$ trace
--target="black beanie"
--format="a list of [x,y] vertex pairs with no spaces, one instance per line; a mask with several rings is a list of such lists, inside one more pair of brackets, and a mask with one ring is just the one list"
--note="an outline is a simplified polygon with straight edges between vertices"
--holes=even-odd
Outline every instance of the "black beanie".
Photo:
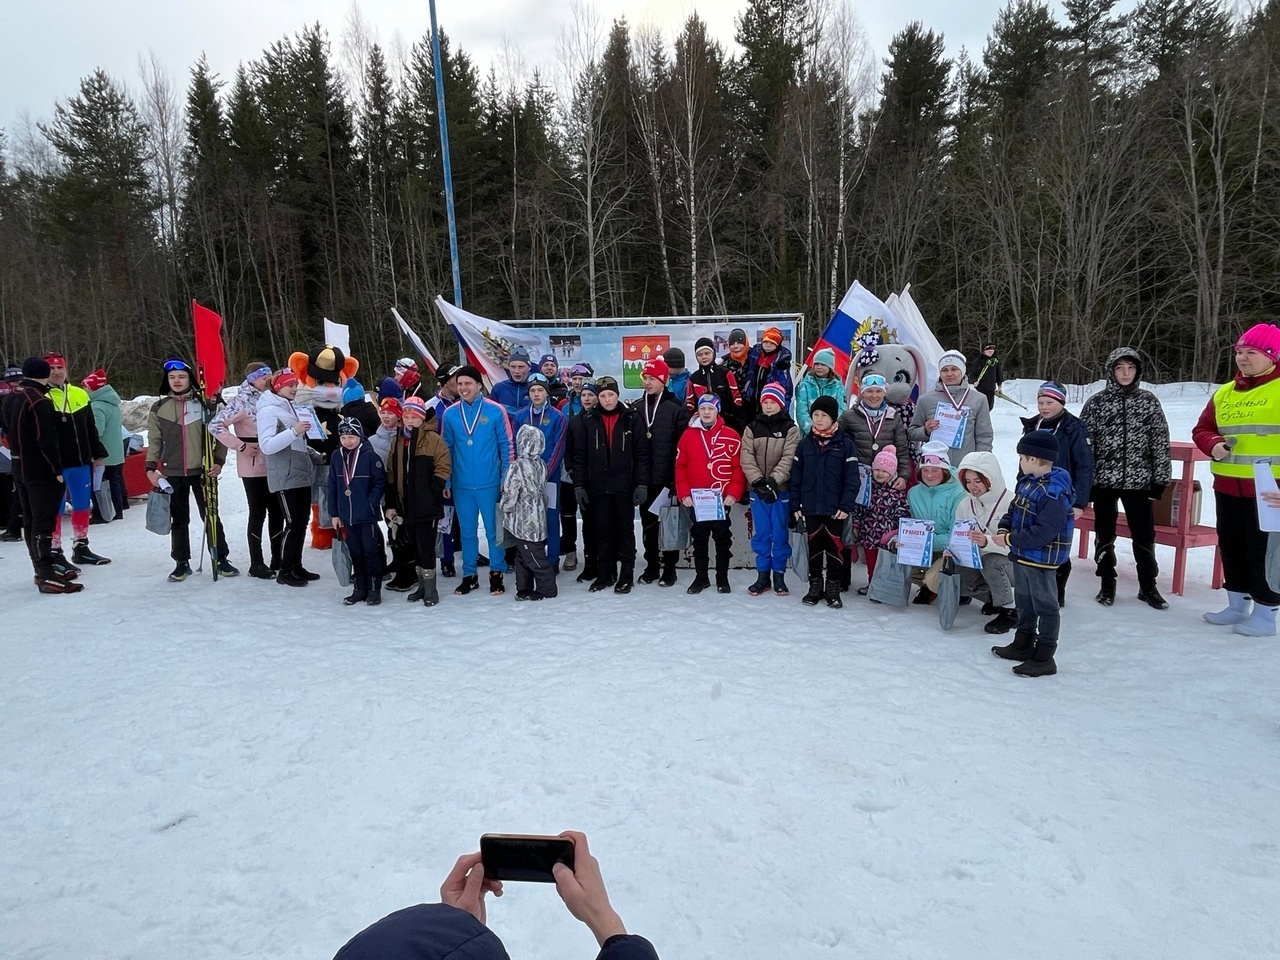
[[50,363],[42,358],[38,357],[30,357],[22,364],[22,375],[27,378],[34,379],[45,379],[49,378],[51,371]]
[[741,344],[748,344],[749,342],[746,332],[741,328],[733,328],[730,333],[727,342],[731,345],[736,343]]
[[1057,438],[1054,434],[1046,430],[1036,430],[1024,434],[1017,444],[1017,453],[1053,462],[1059,458],[1061,453]]
[[822,395],[815,399],[811,405],[810,410],[811,414],[820,411],[826,413],[833,421],[837,420],[839,414],[839,410],[837,402],[834,397],[827,395]]
[[695,354],[704,347],[715,351],[714,342],[709,338],[703,337],[698,339],[695,345]]
[[468,377],[474,380],[478,383],[483,383],[483,377],[479,369],[473,365],[469,364],[465,364],[454,370],[452,374],[453,378],[464,377]]
[[680,369],[685,367],[686,362],[684,352],[680,348],[672,347],[663,352],[663,358],[671,369]]

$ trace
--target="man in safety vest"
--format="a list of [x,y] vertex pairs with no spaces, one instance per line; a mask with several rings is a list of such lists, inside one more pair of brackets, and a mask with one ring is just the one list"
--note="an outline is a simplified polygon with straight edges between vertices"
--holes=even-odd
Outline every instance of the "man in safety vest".
[[[1217,517],[1217,531],[1228,604],[1225,610],[1204,614],[1204,619],[1212,624],[1231,625],[1235,633],[1250,636],[1275,636],[1280,595],[1269,586],[1264,569],[1268,535],[1260,529],[1256,500],[1255,469],[1260,462],[1270,460],[1280,465],[1280,344],[1280,327],[1263,323],[1248,329],[1235,344],[1236,377],[1216,390],[1191,434],[1198,448],[1211,457]],[[1271,466],[1272,473],[1280,477],[1280,466]]]

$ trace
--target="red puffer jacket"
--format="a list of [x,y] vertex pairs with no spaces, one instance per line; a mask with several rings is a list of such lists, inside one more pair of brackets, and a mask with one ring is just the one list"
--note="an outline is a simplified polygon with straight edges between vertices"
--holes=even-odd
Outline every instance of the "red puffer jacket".
[[715,488],[725,496],[741,501],[745,494],[747,486],[740,460],[741,439],[738,433],[724,423],[723,418],[718,418],[710,428],[704,428],[700,422],[696,422],[684,431],[678,443],[675,470],[676,496],[681,499],[689,497],[692,489]]

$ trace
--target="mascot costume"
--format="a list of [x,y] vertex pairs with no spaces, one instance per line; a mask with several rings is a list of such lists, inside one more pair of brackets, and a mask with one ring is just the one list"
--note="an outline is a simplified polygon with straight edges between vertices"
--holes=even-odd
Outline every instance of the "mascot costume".
[[852,346],[856,349],[846,380],[846,399],[856,396],[862,376],[874,373],[885,377],[887,401],[900,408],[905,424],[910,422],[927,376],[926,364],[922,353],[916,347],[893,342],[895,333],[878,320],[869,319],[858,326]]
[[315,467],[312,486],[311,548],[320,550],[331,549],[333,532],[325,496],[329,456],[338,445],[337,427],[344,402],[344,388],[359,370],[359,362],[353,357],[345,356],[341,349],[329,344],[308,352],[295,352],[289,357],[288,366],[301,382],[295,403],[313,407],[326,436],[324,440],[312,440],[308,443],[325,457],[324,463]]

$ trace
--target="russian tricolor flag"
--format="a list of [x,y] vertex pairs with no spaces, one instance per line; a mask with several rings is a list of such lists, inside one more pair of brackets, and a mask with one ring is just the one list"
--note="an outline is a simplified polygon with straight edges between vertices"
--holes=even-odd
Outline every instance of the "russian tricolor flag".
[[859,281],[854,281],[806,359],[806,365],[811,367],[814,355],[819,349],[828,348],[834,352],[836,361],[836,374],[843,380],[847,375],[852,358],[856,352],[854,341],[858,327],[869,318],[878,320],[891,327],[896,319],[887,306],[862,286]]

